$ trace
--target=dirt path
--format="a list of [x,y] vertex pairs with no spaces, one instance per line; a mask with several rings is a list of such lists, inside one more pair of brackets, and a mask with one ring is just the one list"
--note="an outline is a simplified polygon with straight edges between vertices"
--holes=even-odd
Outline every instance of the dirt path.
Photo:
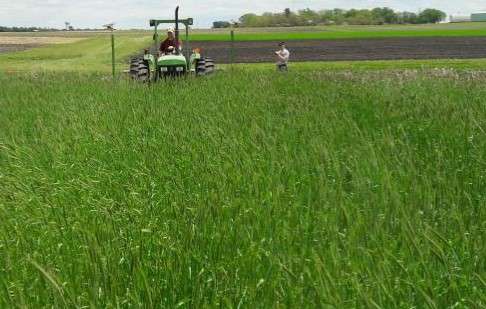
[[[287,43],[291,56],[291,61],[327,61],[350,60],[387,60],[410,59],[451,59],[486,58],[486,37],[452,38],[413,38],[350,40],[313,40],[291,41]],[[250,42],[235,42],[235,62],[243,63],[274,62],[273,51],[277,50],[278,41],[252,41]],[[230,42],[212,42],[206,41],[204,42],[192,42],[190,47],[201,47],[206,55],[215,59],[217,63],[228,63],[230,59]]]

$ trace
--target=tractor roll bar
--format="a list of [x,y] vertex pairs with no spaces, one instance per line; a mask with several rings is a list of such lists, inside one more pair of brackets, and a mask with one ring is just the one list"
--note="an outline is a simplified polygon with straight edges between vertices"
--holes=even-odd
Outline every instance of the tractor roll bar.
[[[154,40],[156,45],[160,44],[159,43],[158,36],[158,26],[161,24],[175,24],[176,38],[177,41],[179,41],[179,24],[183,24],[185,27],[185,44],[186,48],[183,50],[187,50],[188,56],[190,52],[189,39],[189,26],[193,26],[193,18],[181,19],[178,18],[179,5],[176,9],[175,14],[175,18],[177,19],[171,20],[167,20],[151,19],[150,21],[150,25],[151,27],[155,27]],[[179,54],[181,50],[177,50],[177,54]]]
[[175,45],[176,50],[176,54],[179,55],[180,53],[179,35],[179,6],[177,6],[175,10],[175,33],[176,47]]

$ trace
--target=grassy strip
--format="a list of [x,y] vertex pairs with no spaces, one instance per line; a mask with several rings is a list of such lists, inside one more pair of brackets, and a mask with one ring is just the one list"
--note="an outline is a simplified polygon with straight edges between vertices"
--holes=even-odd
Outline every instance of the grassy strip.
[[[317,40],[340,39],[359,39],[382,38],[425,37],[459,37],[482,36],[486,35],[486,23],[460,23],[456,24],[413,25],[394,25],[372,26],[326,26],[304,27],[282,28],[249,28],[235,29],[236,34],[235,38],[240,41],[267,40],[291,40],[312,39]],[[225,41],[229,40],[229,29],[221,30],[217,29],[209,31],[196,31],[192,36],[192,40],[208,40]]]
[[[109,72],[111,69],[111,43],[109,35],[99,35],[74,43],[53,45],[15,53],[7,54],[0,54],[0,70],[9,72],[24,71],[32,71],[36,72],[49,71],[90,72]],[[129,36],[125,35],[117,37],[116,42],[116,57],[117,67],[120,71],[126,69],[129,57],[135,53],[141,50],[150,44],[150,39],[146,36]]]
[[[436,37],[471,37],[486,36],[486,29],[468,29],[464,30],[423,30],[419,31],[413,30],[397,30],[370,32],[362,31],[338,31],[308,32],[280,32],[274,33],[270,32],[264,33],[256,33],[236,32],[235,37],[236,41],[279,41],[283,40],[287,41],[294,40],[325,40],[348,39],[370,39],[397,38]],[[193,34],[190,40],[197,41],[229,41],[230,37],[229,33],[201,34]]]
[[0,291],[0,307],[122,307],[187,306],[196,308],[222,306],[272,307],[278,304],[290,307],[479,307],[486,302],[485,293],[486,220],[485,195],[486,120],[484,74],[448,72],[362,73],[327,73],[317,69],[280,75],[272,71],[252,72],[237,69],[208,78],[171,81],[151,86],[103,81],[99,76],[42,75],[35,77],[0,77]]
[[[339,71],[362,72],[378,70],[390,71],[391,70],[433,70],[450,69],[465,70],[482,71],[486,70],[486,59],[441,59],[437,60],[384,60],[362,61],[351,61],[307,62],[294,62],[289,65],[291,72],[309,72],[317,70],[328,71]],[[230,70],[232,67],[250,72],[255,71],[263,72],[275,69],[275,65],[270,63],[259,63],[255,64],[218,65],[222,70]]]

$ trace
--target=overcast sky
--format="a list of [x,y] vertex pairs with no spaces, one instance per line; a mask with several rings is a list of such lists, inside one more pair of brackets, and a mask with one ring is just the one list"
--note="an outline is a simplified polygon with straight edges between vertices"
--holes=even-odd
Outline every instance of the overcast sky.
[[369,8],[385,6],[400,10],[416,11],[430,7],[441,9],[448,14],[466,14],[479,11],[486,11],[486,0],[306,0],[241,0],[237,1],[229,0],[183,0],[177,1],[157,0],[0,0],[0,25],[9,26],[38,26],[59,28],[64,26],[64,21],[70,21],[74,27],[98,27],[104,23],[115,22],[118,28],[146,28],[148,19],[153,18],[167,18],[172,16],[174,8],[178,3],[181,7],[181,17],[193,17],[197,27],[209,27],[213,21],[236,19],[245,13],[252,12],[257,13],[281,11],[287,7],[296,10],[306,8],[310,8],[315,10],[337,8]]

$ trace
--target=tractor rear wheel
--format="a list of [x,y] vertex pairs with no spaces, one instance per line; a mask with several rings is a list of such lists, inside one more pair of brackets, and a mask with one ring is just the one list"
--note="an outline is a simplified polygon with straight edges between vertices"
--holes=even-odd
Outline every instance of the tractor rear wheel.
[[136,80],[144,82],[148,82],[150,79],[150,70],[148,64],[149,63],[142,58],[133,58],[130,64],[130,75],[133,80]]

